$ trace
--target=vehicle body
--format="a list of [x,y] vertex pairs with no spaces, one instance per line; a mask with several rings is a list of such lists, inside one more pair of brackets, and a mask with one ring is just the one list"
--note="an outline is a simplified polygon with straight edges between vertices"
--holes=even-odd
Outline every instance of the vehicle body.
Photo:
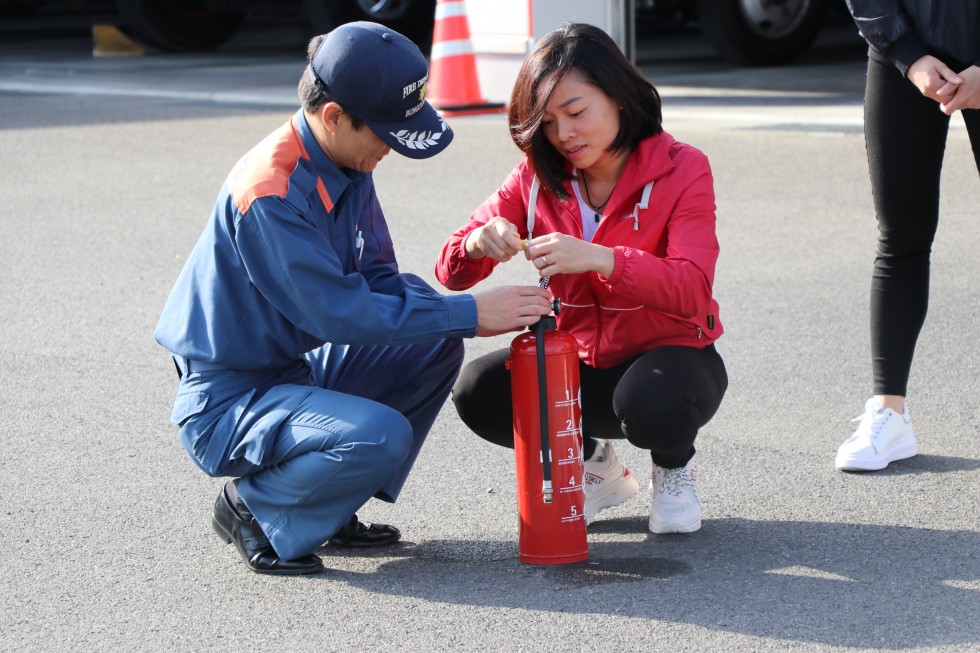
[[[116,0],[124,26],[139,38],[163,50],[190,50],[216,47],[232,36],[244,21],[248,13],[257,3],[252,0]],[[369,20],[384,24],[404,34],[427,50],[431,39],[435,0],[293,0],[276,3],[276,9],[294,13],[297,18],[305,17],[313,33],[325,33],[344,23],[360,20]]]
[[[311,34],[326,32],[341,24],[356,20],[370,20],[387,25],[411,38],[427,53],[431,45],[436,0],[224,0],[33,0],[0,0],[0,16],[36,12],[42,8],[62,6],[95,10],[115,17],[120,27],[136,40],[164,51],[196,51],[216,48],[233,36],[250,15],[274,12],[281,16],[290,16],[309,25]],[[826,21],[828,10],[846,12],[843,0],[633,0],[638,18],[638,37],[644,37],[642,16],[665,17],[679,24],[697,24],[713,47],[726,59],[742,65],[775,65],[791,61],[808,50]]]
[[274,16],[308,25],[310,34],[324,33],[343,23],[359,20],[369,20],[387,25],[411,38],[426,52],[430,48],[436,0],[281,0],[277,2],[270,0],[0,0],[0,17],[32,16],[42,20],[68,15],[89,15],[114,22],[128,35],[146,45],[168,52],[200,51],[214,49],[229,40],[250,17],[259,25],[264,17]]
[[675,20],[683,22],[696,22],[713,48],[726,59],[742,65],[776,65],[789,62],[805,53],[811,46],[826,23],[829,11],[843,17],[847,12],[844,0],[637,0],[636,10],[638,15],[674,16]]

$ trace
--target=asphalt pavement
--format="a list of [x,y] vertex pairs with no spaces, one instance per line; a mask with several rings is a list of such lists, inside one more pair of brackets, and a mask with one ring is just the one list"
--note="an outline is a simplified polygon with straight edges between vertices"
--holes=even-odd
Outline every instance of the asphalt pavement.
[[[717,342],[732,379],[728,396],[697,442],[705,523],[694,535],[654,536],[647,531],[648,500],[642,495],[605,513],[589,529],[589,561],[561,567],[519,563],[513,456],[470,435],[449,404],[442,411],[398,504],[366,504],[363,519],[398,524],[405,540],[391,549],[354,554],[323,548],[326,573],[307,578],[255,576],[209,529],[209,513],[222,481],[204,476],[186,456],[168,419],[177,382],[172,362],[151,336],[164,301],[206,218],[223,179],[240,155],[292,114],[303,49],[231,47],[215,54],[96,59],[84,38],[0,46],[0,374],[4,453],[0,460],[4,559],[0,570],[0,647],[1,651],[363,651],[379,649],[413,651],[980,651],[980,404],[977,400],[980,287],[977,172],[964,128],[955,120],[946,152],[940,229],[934,249],[930,313],[918,346],[909,395],[921,454],[874,474],[838,474],[832,460],[869,392],[868,295],[875,233],[860,117],[864,59],[853,46],[821,48],[791,67],[755,70],[730,67],[688,40],[678,57],[668,40],[642,49],[641,66],[663,92],[666,130],[708,153],[715,175],[721,252],[715,289],[727,333]],[[496,187],[519,157],[501,116],[450,119],[457,138],[444,154],[422,162],[389,156],[375,174],[402,268],[429,279],[442,240]],[[531,265],[515,259],[483,284],[535,283]],[[640,479],[650,475],[649,457],[624,442],[616,451]],[[469,358],[509,344],[509,335],[466,342]]]

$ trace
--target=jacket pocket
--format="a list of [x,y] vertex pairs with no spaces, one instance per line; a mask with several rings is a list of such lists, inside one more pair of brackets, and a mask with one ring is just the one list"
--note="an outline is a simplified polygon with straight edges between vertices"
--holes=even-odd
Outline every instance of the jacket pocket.
[[179,393],[176,398],[171,418],[171,422],[176,425],[181,427],[190,419],[204,412],[211,397],[206,392],[194,390],[183,393]]

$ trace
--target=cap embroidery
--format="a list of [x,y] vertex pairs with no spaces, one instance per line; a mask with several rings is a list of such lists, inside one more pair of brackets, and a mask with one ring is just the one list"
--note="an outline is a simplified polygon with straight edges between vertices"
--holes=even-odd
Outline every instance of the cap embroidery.
[[403,88],[403,98],[407,97],[416,90],[421,88],[420,99],[424,98],[425,88],[428,77],[428,72],[426,75],[418,80],[411,83]]
[[438,141],[446,130],[446,126],[444,121],[440,119],[440,123],[442,127],[442,131],[421,131],[409,133],[409,130],[401,130],[397,132],[388,132],[393,136],[403,145],[410,149],[425,150],[431,147],[438,145]]

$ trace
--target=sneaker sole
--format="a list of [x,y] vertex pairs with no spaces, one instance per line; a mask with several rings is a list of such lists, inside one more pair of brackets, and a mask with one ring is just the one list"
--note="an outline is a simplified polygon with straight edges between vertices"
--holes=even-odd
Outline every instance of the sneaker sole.
[[618,506],[634,496],[639,492],[639,485],[635,478],[630,474],[605,485],[586,501],[585,515],[587,524],[593,522],[600,511],[612,507]]
[[679,524],[671,524],[655,520],[651,514],[648,525],[649,531],[655,534],[686,533],[695,532],[701,528],[701,517],[700,515],[688,522]]
[[885,454],[873,457],[858,458],[838,455],[835,461],[835,467],[841,471],[875,471],[883,469],[892,462],[909,458],[917,455],[917,444],[915,438],[911,437],[900,441]]

